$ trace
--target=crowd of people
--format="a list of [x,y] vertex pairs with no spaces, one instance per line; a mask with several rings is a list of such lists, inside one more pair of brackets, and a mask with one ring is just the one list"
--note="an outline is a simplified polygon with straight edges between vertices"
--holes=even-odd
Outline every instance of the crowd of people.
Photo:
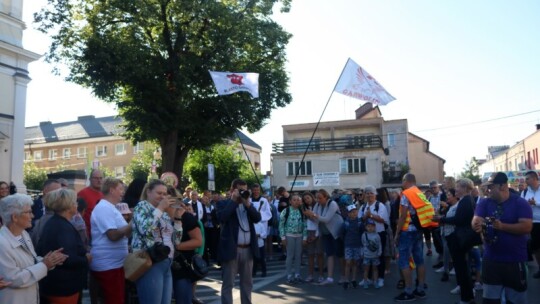
[[[7,183],[0,182],[0,303],[81,303],[83,289],[88,288],[92,303],[128,303],[135,297],[138,303],[188,303],[203,303],[196,296],[197,281],[183,264],[197,254],[221,269],[222,276],[221,303],[233,303],[234,278],[239,275],[240,303],[251,303],[254,276],[267,277],[266,261],[270,258],[284,259],[287,284],[308,283],[322,285],[339,285],[344,289],[384,287],[392,262],[397,264],[400,277],[396,287],[403,290],[393,299],[399,303],[427,297],[425,257],[437,254],[433,268],[434,273],[442,273],[441,281],[449,281],[449,275],[455,274],[457,285],[451,292],[460,295],[460,303],[474,303],[475,293],[482,291],[484,303],[526,303],[528,260],[540,261],[540,185],[536,171],[526,173],[526,185],[519,192],[512,189],[505,174],[498,172],[481,185],[474,185],[472,180],[447,178],[442,184],[432,180],[427,189],[420,189],[413,174],[405,174],[401,188],[387,189],[365,185],[356,189],[328,192],[323,189],[289,194],[284,187],[279,187],[274,196],[264,196],[260,184],[249,185],[241,179],[234,180],[226,194],[186,188],[184,193],[160,180],[134,181],[127,186],[118,178],[105,178],[100,170],[92,170],[88,186],[76,194],[65,180],[48,180],[44,183],[42,195],[34,201],[27,195],[11,193]],[[125,281],[124,262],[131,251],[160,250],[160,257],[136,282]],[[307,257],[307,269],[302,271],[302,260]],[[533,277],[540,278],[540,269]]]

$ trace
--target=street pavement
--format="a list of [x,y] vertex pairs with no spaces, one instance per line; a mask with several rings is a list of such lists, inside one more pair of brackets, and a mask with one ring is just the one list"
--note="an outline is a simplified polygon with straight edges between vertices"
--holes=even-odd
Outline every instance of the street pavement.
[[[260,277],[260,273],[255,277],[252,298],[254,304],[286,303],[291,304],[326,303],[395,303],[393,299],[402,291],[395,288],[399,278],[397,264],[391,263],[391,273],[386,275],[384,288],[376,289],[372,287],[364,289],[360,286],[356,289],[344,290],[338,283],[322,286],[310,283],[303,283],[292,285],[286,283],[285,268],[285,262],[275,259],[267,261],[267,277]],[[455,276],[451,276],[448,282],[440,282],[441,273],[436,273],[432,267],[436,259],[437,253],[430,257],[425,257],[426,267],[427,297],[423,299],[418,299],[414,302],[421,303],[452,304],[459,302],[459,295],[450,294],[450,290],[457,286]],[[199,282],[195,295],[205,303],[220,304],[221,274],[219,270],[215,269],[209,272],[208,277]],[[529,279],[528,298],[529,304],[540,303],[540,279],[535,279],[531,276],[537,269],[536,265],[529,267]],[[237,278],[233,292],[234,303],[240,303],[240,297]],[[481,291],[476,293],[476,303],[482,303]],[[83,303],[90,303],[85,290],[85,298]],[[304,276],[308,266],[302,266],[302,273]],[[339,278],[339,271],[335,276],[335,283]]]

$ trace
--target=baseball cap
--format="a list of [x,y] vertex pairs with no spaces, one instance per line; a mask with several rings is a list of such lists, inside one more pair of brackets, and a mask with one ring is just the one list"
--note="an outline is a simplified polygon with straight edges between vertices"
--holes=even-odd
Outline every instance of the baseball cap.
[[482,186],[487,186],[495,184],[507,184],[508,182],[508,178],[506,174],[502,172],[496,172],[491,175],[486,182],[483,183]]
[[349,212],[353,210],[354,210],[358,209],[356,207],[356,205],[352,204],[347,206],[347,211]]
[[369,224],[373,225],[376,225],[375,221],[373,219],[369,218],[368,220],[367,218],[366,225],[371,225]]

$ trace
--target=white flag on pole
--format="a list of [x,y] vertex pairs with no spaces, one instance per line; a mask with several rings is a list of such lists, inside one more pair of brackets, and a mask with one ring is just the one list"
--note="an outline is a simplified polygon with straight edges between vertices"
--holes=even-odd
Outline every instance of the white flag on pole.
[[351,59],[349,59],[339,79],[334,91],[347,96],[366,101],[379,105],[385,105],[396,99],[391,95],[366,71]]
[[250,93],[253,99],[259,97],[258,84],[259,73],[245,73],[223,72],[209,71],[211,76],[219,95],[227,95],[235,93],[240,91],[244,91]]

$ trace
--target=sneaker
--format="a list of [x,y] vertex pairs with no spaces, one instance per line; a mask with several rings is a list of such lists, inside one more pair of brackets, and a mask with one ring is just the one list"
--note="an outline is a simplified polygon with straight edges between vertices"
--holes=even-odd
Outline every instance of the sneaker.
[[478,282],[475,282],[474,286],[474,290],[479,291],[483,290],[483,287],[482,283]]
[[288,276],[287,277],[287,283],[289,284],[293,284],[295,283],[294,278],[290,275]]
[[441,262],[439,262],[436,264],[431,267],[435,269],[436,269],[440,268],[444,266],[444,264],[441,260]]
[[384,279],[380,278],[379,278],[375,284],[376,289],[377,288],[380,288],[384,286]]
[[320,284],[324,281],[325,281],[323,277],[322,276],[318,278],[317,283]]
[[441,278],[441,281],[444,282],[445,282],[449,281],[449,277],[448,273],[445,272],[445,274],[444,272]]
[[413,292],[413,294],[414,296],[419,298],[422,299],[426,297],[427,296],[424,290],[420,291],[417,289],[416,288]]
[[295,283],[303,283],[304,281],[300,275],[296,275],[294,278]]
[[334,283],[334,280],[331,278],[327,278],[321,282],[320,281],[320,285],[330,285]]
[[364,279],[358,284],[361,285],[368,284],[368,286],[372,284],[372,281],[369,279],[364,280]]
[[363,282],[363,288],[365,289],[369,289],[369,284],[368,280],[363,280],[364,284]]
[[416,299],[416,297],[412,294],[408,294],[405,292],[403,292],[396,297],[393,299],[397,302],[406,302],[415,301]]
[[453,267],[452,269],[449,273],[449,275],[455,275],[455,270]]
[[435,270],[436,273],[441,273],[445,271],[444,267],[445,266],[441,267]]
[[357,280],[356,282],[355,280],[351,282],[352,288],[354,289],[358,288],[358,285]]
[[429,249],[428,248],[426,256],[427,255],[428,256],[432,256],[432,251],[433,250]]
[[459,285],[457,286],[449,292],[452,294],[460,294],[460,287]]
[[349,282],[344,282],[343,284],[342,282],[342,286],[344,290],[347,290],[349,288],[350,284]]
[[304,280],[304,281],[308,283],[310,283],[314,281],[313,277],[310,275]]

